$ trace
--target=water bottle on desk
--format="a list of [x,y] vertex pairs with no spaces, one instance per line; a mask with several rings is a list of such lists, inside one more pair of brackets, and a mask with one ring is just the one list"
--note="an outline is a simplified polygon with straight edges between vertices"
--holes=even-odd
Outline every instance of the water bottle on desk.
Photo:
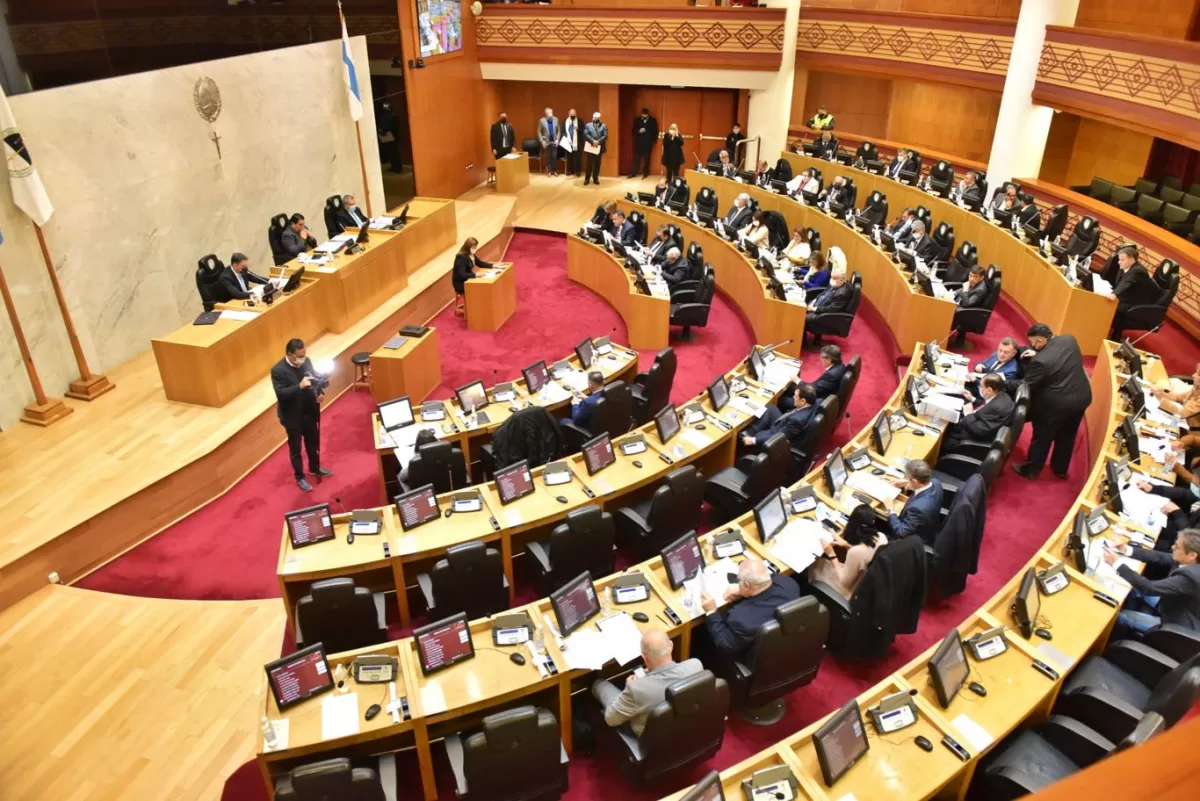
[[261,719],[261,728],[265,746],[267,750],[273,750],[277,744],[277,738],[271,721],[264,715]]

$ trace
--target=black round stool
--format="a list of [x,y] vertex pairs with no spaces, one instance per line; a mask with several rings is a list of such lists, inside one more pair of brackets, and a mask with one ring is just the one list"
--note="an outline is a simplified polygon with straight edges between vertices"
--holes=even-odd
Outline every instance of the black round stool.
[[370,377],[370,354],[367,352],[359,352],[352,355],[351,359],[355,372],[352,387],[355,390],[362,386],[370,390],[371,386]]

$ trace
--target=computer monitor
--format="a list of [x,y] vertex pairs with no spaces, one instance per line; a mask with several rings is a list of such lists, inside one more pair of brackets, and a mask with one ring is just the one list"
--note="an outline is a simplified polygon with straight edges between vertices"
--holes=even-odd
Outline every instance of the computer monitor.
[[522,369],[522,374],[525,380],[529,394],[537,393],[549,380],[549,373],[545,360],[540,360]]
[[486,390],[482,381],[477,380],[455,390],[460,407],[465,411],[478,411],[487,406],[489,402]]
[[299,548],[335,538],[334,528],[332,524],[330,506],[326,504],[319,504],[285,513],[285,521],[287,525],[290,539],[293,549]]
[[883,410],[879,415],[872,427],[871,433],[874,446],[881,457],[885,457],[892,441],[892,433],[890,421],[890,416],[887,410]]
[[334,688],[334,680],[320,642],[264,665],[270,688],[278,709],[281,711]]
[[535,486],[529,469],[527,460],[521,460],[512,465],[496,471],[494,476],[501,503],[506,505],[535,492]]
[[1033,636],[1034,631],[1040,610],[1040,591],[1036,578],[1036,569],[1031,567],[1027,569],[1023,575],[1017,592],[1011,607],[1012,616],[1022,635],[1027,639]]
[[917,282],[923,294],[930,297],[936,297],[932,282],[929,276],[923,273],[916,273]]
[[595,356],[594,347],[590,338],[585,338],[579,344],[575,346],[574,350],[582,365],[585,370],[591,367]]
[[1144,393],[1136,377],[1132,376],[1121,385],[1119,392],[1126,397],[1130,404],[1130,413],[1136,415],[1141,412],[1145,407],[1145,398]]
[[786,527],[788,517],[780,489],[775,489],[754,507],[754,516],[761,540],[765,544],[767,543]]
[[720,376],[708,386],[707,391],[709,399],[714,411],[719,411],[728,403],[730,396],[728,384],[724,376]]
[[1142,360],[1140,356],[1128,339],[1124,339],[1118,347],[1116,351],[1116,356],[1126,363],[1127,372],[1138,377],[1142,377]]
[[1118,428],[1129,462],[1135,463],[1140,461],[1140,449],[1137,430],[1133,418],[1127,416],[1122,421]]
[[603,434],[583,444],[582,453],[589,476],[594,475],[614,463],[616,459],[615,453],[607,434]]
[[1068,542],[1068,547],[1071,553],[1072,563],[1077,571],[1085,573],[1087,569],[1087,557],[1086,546],[1090,532],[1088,528],[1088,515],[1083,509],[1079,509],[1076,514]]
[[464,612],[416,629],[413,634],[420,666],[424,676],[474,657],[475,653],[467,616]]
[[765,365],[757,346],[753,346],[747,361],[749,368],[751,377],[756,380],[762,380],[765,375]]
[[681,797],[679,801],[726,801],[719,772],[713,770]]
[[405,396],[377,404],[377,408],[382,428],[386,431],[390,431],[405,427],[413,423],[414,418],[409,397]]
[[356,245],[361,245],[368,242],[370,238],[369,231],[369,221],[368,224],[363,226],[358,233],[355,240]]
[[654,422],[657,433],[661,442],[665,444],[680,432],[680,423],[677,411],[674,404],[669,404],[654,415]]
[[857,700],[851,699],[814,733],[813,741],[825,785],[830,787],[868,752],[869,745]]
[[823,469],[824,475],[830,494],[835,496],[839,494],[847,479],[848,473],[844,458],[840,450],[835,450],[828,458]]
[[936,342],[927,342],[923,348],[923,370],[933,375],[937,375],[938,360],[940,360],[941,352]]
[[293,273],[289,276],[287,280],[281,288],[281,292],[286,294],[294,291],[299,288],[303,276],[306,268],[302,265]]
[[912,414],[919,415],[919,406],[921,395],[917,385],[915,376],[909,376],[907,380],[904,396],[906,409]]
[[698,575],[705,568],[705,561],[695,531],[688,532],[664,548],[660,553],[671,589],[678,589],[687,581]]
[[966,681],[970,673],[970,665],[958,631],[952,628],[928,662],[931,682],[942,708],[948,708],[958,692]]
[[431,521],[439,516],[440,511],[432,483],[395,497],[394,501],[403,531],[408,531]]
[[600,612],[600,603],[589,572],[585,571],[565,585],[551,594],[550,599],[561,636],[566,637]]
[[1105,478],[1104,492],[1107,497],[1110,510],[1118,514],[1123,511],[1123,502],[1120,495],[1124,482],[1121,475],[1123,466],[1128,463],[1124,460],[1116,461],[1109,459],[1105,465]]

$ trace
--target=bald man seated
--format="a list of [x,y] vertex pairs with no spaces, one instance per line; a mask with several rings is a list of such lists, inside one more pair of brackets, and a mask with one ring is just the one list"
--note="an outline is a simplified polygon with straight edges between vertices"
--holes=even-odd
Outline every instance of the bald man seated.
[[673,659],[673,645],[667,633],[661,629],[649,629],[643,632],[641,639],[641,652],[645,666],[645,675],[632,674],[627,677],[624,689],[619,691],[613,683],[603,679],[596,679],[592,686],[592,694],[604,708],[605,722],[612,728],[628,723],[635,735],[640,736],[644,730],[650,710],[665,699],[666,689],[676,682],[704,670],[700,660],[693,658],[677,664]]
[[726,600],[731,602],[730,606],[718,612],[715,600],[705,592],[701,596],[701,606],[707,614],[706,628],[718,655],[724,660],[736,660],[741,658],[749,648],[762,624],[774,619],[774,612],[779,606],[800,596],[798,584],[791,577],[780,574],[771,574],[765,562],[756,558],[747,558],[738,565],[737,584],[731,584],[724,594]]

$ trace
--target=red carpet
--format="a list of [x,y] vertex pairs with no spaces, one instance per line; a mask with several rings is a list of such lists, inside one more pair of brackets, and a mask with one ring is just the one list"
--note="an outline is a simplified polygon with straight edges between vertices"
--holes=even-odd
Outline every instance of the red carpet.
[[[381,504],[377,465],[370,439],[369,414],[373,404],[366,393],[348,393],[328,407],[323,418],[325,461],[337,474],[306,496],[292,485],[286,450],[277,451],[226,495],[80,582],[85,588],[152,597],[218,599],[278,597],[275,571],[283,511],[300,505],[340,497],[346,508]],[[731,718],[722,751],[703,768],[647,790],[630,790],[619,777],[615,749],[603,743],[596,757],[577,756],[572,760],[570,800],[611,797],[615,786],[628,799],[654,799],[683,786],[709,768],[730,766],[816,719],[919,654],[990,597],[1044,541],[1074,500],[1085,478],[1081,436],[1069,480],[1027,483],[1007,472],[995,483],[979,572],[961,595],[927,606],[917,634],[899,638],[888,658],[876,663],[841,664],[827,659],[816,681],[788,697],[788,716],[777,726],[758,729]],[[625,341],[624,325],[605,302],[565,279],[565,241],[559,236],[520,231],[513,239],[507,257],[517,265],[518,312],[498,334],[471,332],[447,309],[432,322],[441,330],[443,381],[435,396],[449,396],[451,388],[480,377],[488,384],[515,375],[520,367],[538,359],[559,357],[582,338],[611,332],[617,341]],[[895,390],[900,352],[879,315],[864,303],[848,341],[839,343],[848,357],[861,353],[865,367],[846,423],[838,428],[836,444],[866,424]],[[677,401],[690,397],[747,353],[752,340],[737,311],[718,293],[707,329],[699,330],[694,343],[676,343],[679,365],[673,396]],[[984,337],[974,337],[973,359],[988,356],[1003,335],[1022,337],[1030,322],[1010,302],[1002,300]],[[266,797],[256,766],[246,765],[229,779],[223,797],[227,801],[256,801]],[[1197,347],[1188,337],[1169,331],[1154,336],[1171,347],[1168,362],[1173,372],[1189,372],[1196,360]],[[440,746],[434,748],[442,794],[453,797]],[[820,369],[814,350],[804,352],[806,377]],[[417,782],[406,782],[402,797],[419,798]],[[1026,432],[1013,458],[1022,461],[1030,433]],[[415,757],[405,754],[403,768],[415,775]],[[532,600],[535,590],[523,585],[519,597]],[[643,353],[644,366],[654,355]],[[904,356],[912,343],[903,343]]]

